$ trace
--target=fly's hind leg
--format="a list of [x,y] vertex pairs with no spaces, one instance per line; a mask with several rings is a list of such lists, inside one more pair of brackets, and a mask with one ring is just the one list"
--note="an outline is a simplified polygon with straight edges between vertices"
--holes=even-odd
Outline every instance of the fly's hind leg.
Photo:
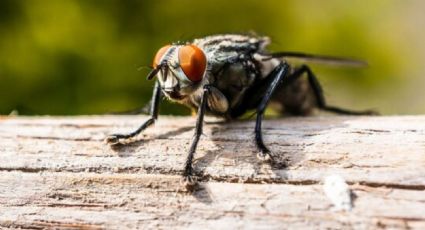
[[255,130],[255,137],[256,145],[260,152],[257,155],[258,158],[263,161],[269,161],[273,159],[270,154],[270,150],[266,147],[263,141],[262,134],[262,122],[267,105],[276,89],[281,85],[286,76],[288,72],[288,66],[286,63],[282,63],[273,70],[271,74],[273,76],[273,80],[268,87],[260,103],[257,108],[257,114]]
[[311,70],[307,65],[302,65],[302,66],[298,68],[288,77],[288,81],[291,82],[296,80],[300,77],[305,73],[307,73],[308,82],[312,89],[315,97],[316,97],[317,103],[318,108],[327,111],[339,114],[352,115],[377,115],[378,113],[377,112],[372,110],[358,111],[351,110],[327,105],[324,96],[322,88],[318,80],[314,74]]
[[122,141],[129,139],[137,135],[150,126],[154,123],[158,116],[159,110],[159,103],[161,95],[161,90],[158,82],[156,82],[154,87],[150,110],[150,118],[146,121],[136,130],[130,133],[126,134],[114,134],[110,135],[106,138],[106,142],[110,144],[111,145],[116,145],[122,143]]

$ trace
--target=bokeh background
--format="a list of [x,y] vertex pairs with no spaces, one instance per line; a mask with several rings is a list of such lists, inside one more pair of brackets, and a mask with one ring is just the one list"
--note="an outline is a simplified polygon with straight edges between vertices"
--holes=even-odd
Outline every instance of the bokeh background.
[[[174,41],[180,41],[217,33],[243,33],[254,31],[258,34],[270,36],[273,41],[269,48],[273,51],[296,51],[352,57],[368,60],[370,67],[362,69],[338,68],[314,64],[312,67],[323,84],[329,103],[351,108],[376,108],[384,114],[416,114],[425,113],[425,0],[398,0],[350,1],[330,0],[326,1],[304,0],[281,1],[229,0],[200,1],[175,0],[148,1],[144,0],[0,0],[0,114],[8,114],[16,110],[21,114],[53,114],[57,115],[96,114],[123,111],[140,107],[149,100],[153,83],[146,80],[148,68],[157,49],[167,43]],[[187,114],[187,110],[179,106],[165,102],[161,109],[164,114]]]

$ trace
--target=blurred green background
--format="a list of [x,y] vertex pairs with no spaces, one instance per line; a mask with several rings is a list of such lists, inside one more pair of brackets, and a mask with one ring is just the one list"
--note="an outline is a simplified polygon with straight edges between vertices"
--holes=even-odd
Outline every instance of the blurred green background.
[[[328,1],[301,0],[285,1],[223,0],[205,1],[165,0],[159,1],[127,0],[0,0],[0,114],[8,114],[15,109],[20,114],[55,114],[59,115],[94,114],[127,110],[139,107],[149,100],[153,83],[145,79],[148,69],[139,67],[149,66],[157,49],[166,43],[219,33],[245,33],[251,31],[271,37],[273,42],[269,48],[274,51],[295,51],[352,57],[368,60],[370,67],[363,69],[334,68],[329,66],[311,65],[323,84],[329,103],[351,108],[375,108],[385,114],[414,114],[425,113],[424,89],[425,83],[425,1],[420,0]],[[163,114],[184,114],[189,112],[180,106],[166,103],[161,108]]]

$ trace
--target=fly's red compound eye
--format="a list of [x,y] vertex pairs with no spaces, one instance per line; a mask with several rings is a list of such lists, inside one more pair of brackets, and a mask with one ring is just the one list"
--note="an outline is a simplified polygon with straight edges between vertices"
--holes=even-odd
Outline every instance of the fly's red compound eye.
[[153,68],[155,68],[159,65],[162,58],[167,51],[171,46],[172,45],[166,45],[164,46],[158,50],[154,58],[153,63]]
[[179,63],[183,71],[188,79],[193,82],[197,82],[201,81],[205,71],[207,62],[206,57],[204,53],[201,49],[194,45],[187,45],[180,48],[178,53]]

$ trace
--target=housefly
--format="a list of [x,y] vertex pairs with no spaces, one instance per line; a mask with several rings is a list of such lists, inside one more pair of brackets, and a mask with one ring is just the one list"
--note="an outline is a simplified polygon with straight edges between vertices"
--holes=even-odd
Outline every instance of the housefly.
[[166,45],[159,49],[154,57],[152,69],[146,78],[150,80],[156,77],[150,108],[150,118],[133,132],[126,134],[114,134],[107,137],[106,141],[111,145],[120,144],[125,140],[134,137],[153,124],[158,119],[160,98],[164,96],[172,101],[183,104],[197,111],[197,118],[193,137],[183,171],[183,177],[187,184],[192,186],[195,181],[192,163],[203,128],[204,114],[224,117],[229,120],[238,118],[249,110],[256,110],[255,137],[255,143],[258,150],[257,157],[262,161],[273,161],[270,151],[263,142],[262,131],[262,122],[265,110],[270,101],[280,106],[280,112],[298,115],[308,115],[315,108],[339,114],[361,115],[372,114],[374,111],[354,111],[332,106],[326,104],[322,89],[312,70],[306,65],[294,66],[289,64],[288,60],[292,58],[352,66],[363,66],[366,62],[350,59],[307,54],[295,52],[267,52],[266,47],[270,42],[270,38],[251,35],[217,35],[200,38],[184,44],[178,43]]

